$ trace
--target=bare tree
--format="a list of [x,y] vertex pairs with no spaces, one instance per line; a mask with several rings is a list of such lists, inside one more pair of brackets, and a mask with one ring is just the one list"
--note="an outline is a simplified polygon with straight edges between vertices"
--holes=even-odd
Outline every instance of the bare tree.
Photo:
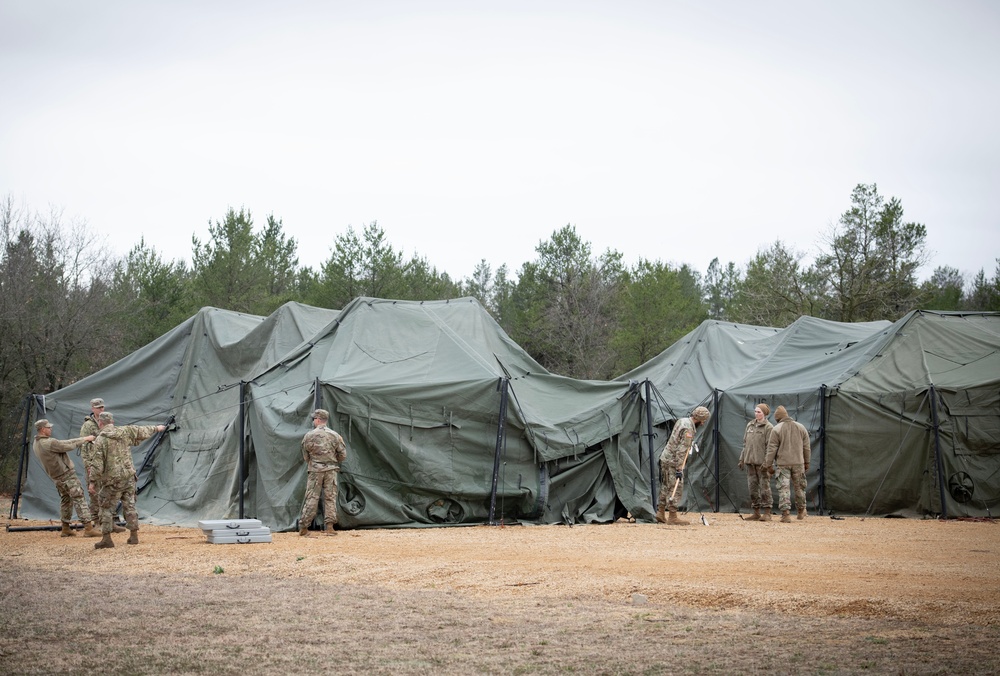
[[[108,287],[117,262],[96,233],[83,222],[64,223],[61,212],[54,210],[44,216],[29,212],[8,197],[0,201],[0,329],[5,337],[0,343],[0,410],[10,411],[29,394],[51,392],[84,376],[122,355],[122,333],[115,322],[117,309],[109,302]],[[18,422],[10,417],[0,420],[0,439],[10,440]],[[0,453],[8,453],[15,445],[4,443]]]

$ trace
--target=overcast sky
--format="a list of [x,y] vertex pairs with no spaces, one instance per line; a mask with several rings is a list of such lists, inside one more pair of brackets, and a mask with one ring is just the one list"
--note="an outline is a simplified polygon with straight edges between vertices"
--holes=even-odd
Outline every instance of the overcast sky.
[[192,236],[208,239],[208,221],[222,220],[228,208],[247,207],[260,227],[272,213],[299,244],[300,263],[316,268],[329,257],[336,235],[377,221],[396,250],[419,255],[457,280],[469,277],[480,260],[517,271],[554,232],[571,223],[596,256],[609,248],[623,253],[627,264],[642,258],[688,264],[703,273],[713,258],[741,265],[779,238],[811,259],[861,183],[876,183],[882,195],[901,199],[905,219],[927,225],[930,260],[921,277],[944,265],[992,276],[1000,249],[1000,6],[995,0],[754,0],[379,1],[184,1],[0,0],[0,192],[38,212],[61,209],[65,221],[85,221],[123,255],[142,237],[167,259],[190,259]]

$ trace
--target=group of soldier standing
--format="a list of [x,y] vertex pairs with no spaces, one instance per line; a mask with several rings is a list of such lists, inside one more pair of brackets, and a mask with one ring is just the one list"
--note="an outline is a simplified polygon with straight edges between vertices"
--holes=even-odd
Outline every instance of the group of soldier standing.
[[[131,456],[131,447],[167,428],[163,425],[115,425],[112,413],[106,411],[103,399],[95,398],[90,401],[92,413],[85,419],[78,438],[62,441],[51,437],[52,424],[45,418],[37,420],[33,450],[60,493],[61,536],[75,536],[71,524],[74,508],[84,525],[84,535],[103,538],[94,547],[98,549],[115,547],[110,534],[129,530],[128,544],[138,544],[138,515],[136,511],[136,475]],[[799,520],[806,518],[806,477],[810,456],[809,434],[804,426],[790,418],[784,406],[777,406],[774,426],[768,419],[770,408],[765,402],[754,407],[754,417],[746,426],[738,467],[746,471],[753,515],[747,520],[771,521],[772,495],[769,479],[776,473],[782,522],[790,522],[791,496],[793,489]],[[312,415],[313,428],[303,437],[301,448],[307,471],[307,482],[299,525],[299,535],[308,535],[309,527],[317,513],[322,496],[324,512],[324,533],[334,535],[337,522],[338,474],[347,454],[343,438],[328,426],[329,412],[317,408]],[[696,449],[694,440],[699,428],[711,418],[708,408],[698,405],[688,417],[678,420],[660,457],[661,482],[655,520],[670,525],[687,525],[677,514],[677,506],[682,502],[684,469],[689,455]],[[90,507],[68,452],[80,446]],[[120,501],[126,528],[115,525],[115,510]],[[95,527],[95,519],[100,523],[100,534]]]
[[[33,451],[56,486],[60,499],[61,536],[75,536],[71,524],[74,509],[84,525],[84,535],[90,537],[102,536],[95,549],[114,548],[111,533],[129,531],[128,544],[138,544],[139,523],[136,508],[136,476],[131,454],[131,447],[165,429],[165,425],[135,425],[115,426],[113,414],[105,410],[104,399],[96,398],[90,401],[92,414],[85,418],[78,438],[59,440],[52,437],[52,424],[45,418],[37,420]],[[79,446],[87,484],[85,493],[68,453]],[[125,521],[125,528],[115,524],[115,511],[120,500]],[[100,534],[95,526],[95,520],[100,524]]]
[[[747,520],[770,521],[773,502],[770,480],[776,474],[781,522],[791,522],[791,494],[794,489],[798,520],[806,518],[806,477],[811,455],[809,435],[805,427],[790,417],[783,405],[775,409],[775,426],[767,419],[771,409],[765,402],[754,407],[754,418],[747,423],[738,467],[746,472],[753,514]],[[686,525],[688,522],[677,517],[677,506],[683,498],[683,473],[688,457],[696,449],[694,440],[698,429],[708,421],[711,413],[705,406],[697,406],[689,417],[678,420],[660,457],[661,482],[656,514],[657,521],[670,525]]]
[[[96,397],[90,401],[92,414],[86,417],[77,438],[61,440],[52,437],[52,425],[45,417],[36,421],[33,451],[54,483],[60,498],[61,536],[76,536],[71,526],[74,509],[83,524],[85,536],[103,538],[94,547],[98,549],[115,547],[110,534],[129,531],[128,544],[138,544],[139,523],[136,508],[136,475],[130,449],[156,433],[166,430],[165,425],[115,425],[113,414],[105,410],[105,400]],[[321,496],[323,501],[325,533],[333,536],[338,519],[336,506],[338,494],[337,481],[341,464],[346,458],[346,446],[341,436],[327,426],[329,415],[325,409],[316,409],[312,415],[313,428],[302,439],[303,459],[307,468],[307,482],[300,522],[300,535],[307,535],[309,526],[317,514]],[[69,452],[79,447],[85,471],[86,492],[81,484]],[[115,513],[120,501],[125,522],[124,528],[115,523]]]

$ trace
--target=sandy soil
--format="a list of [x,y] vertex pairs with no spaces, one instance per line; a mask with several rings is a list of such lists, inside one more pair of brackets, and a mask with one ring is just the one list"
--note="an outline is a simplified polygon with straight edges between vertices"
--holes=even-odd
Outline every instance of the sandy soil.
[[[337,584],[377,584],[389,589],[454,591],[480,598],[570,598],[655,606],[680,605],[702,609],[733,609],[793,613],[799,615],[898,619],[931,623],[1000,625],[1000,527],[991,521],[946,521],[848,517],[841,520],[815,516],[789,524],[749,522],[734,514],[706,514],[708,526],[702,525],[696,513],[687,527],[621,522],[609,525],[472,527],[339,531],[335,536],[274,533],[272,544],[212,545],[198,529],[142,526],[139,546],[126,546],[126,534],[116,535],[114,550],[94,550],[91,537],[62,538],[52,531],[0,532],[0,561],[29,562],[35,570],[92,569],[130,574],[175,573],[211,576],[218,565],[230,576],[262,573],[278,577],[306,577]],[[14,528],[41,524],[20,520],[7,523]]]

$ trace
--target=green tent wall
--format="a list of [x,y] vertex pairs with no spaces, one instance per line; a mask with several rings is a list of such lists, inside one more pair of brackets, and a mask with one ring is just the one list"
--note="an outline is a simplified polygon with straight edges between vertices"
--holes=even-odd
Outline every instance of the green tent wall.
[[708,321],[662,354],[621,378],[650,379],[664,398],[657,422],[668,420],[702,402],[713,410],[699,458],[689,463],[687,505],[689,509],[745,510],[749,505],[744,474],[736,468],[745,427],[757,402],[783,406],[810,431],[812,452],[808,494],[809,508],[823,513],[993,516],[1000,494],[1000,314],[913,311],[896,322],[838,323],[805,316],[781,330]]

